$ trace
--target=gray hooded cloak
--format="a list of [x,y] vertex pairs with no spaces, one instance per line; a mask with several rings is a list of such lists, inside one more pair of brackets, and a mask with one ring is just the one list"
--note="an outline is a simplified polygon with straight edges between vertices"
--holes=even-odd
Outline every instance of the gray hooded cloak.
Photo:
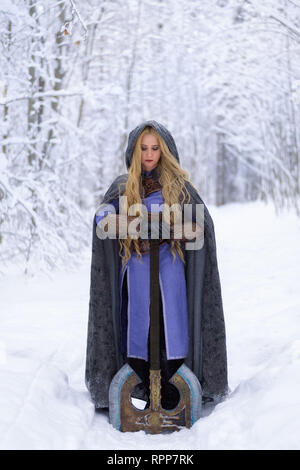
[[[226,339],[221,290],[217,259],[214,225],[208,210],[198,193],[187,181],[185,186],[191,197],[190,204],[204,204],[204,246],[197,250],[183,250],[184,256],[189,325],[189,352],[184,362],[198,378],[202,387],[203,396],[218,402],[228,394]],[[121,343],[119,274],[119,243],[117,239],[101,239],[97,236],[96,213],[93,222],[92,252],[90,282],[90,293],[86,358],[85,382],[96,408],[104,408],[109,406],[109,386],[114,376],[127,360],[120,352]],[[173,156],[179,161],[179,156],[173,137],[163,125],[151,120],[143,123],[130,132],[125,155],[127,170],[130,166],[133,152],[138,136],[146,126],[151,126],[162,136]],[[101,204],[109,202],[123,194],[128,175],[124,173],[115,179],[103,197]]]

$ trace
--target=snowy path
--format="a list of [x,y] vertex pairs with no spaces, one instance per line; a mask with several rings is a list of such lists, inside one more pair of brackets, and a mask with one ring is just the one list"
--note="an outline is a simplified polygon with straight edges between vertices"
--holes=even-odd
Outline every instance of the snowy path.
[[236,204],[210,209],[215,222],[227,335],[229,381],[232,392],[229,398],[200,420],[191,429],[168,435],[151,436],[144,433],[121,433],[112,429],[106,412],[95,413],[84,383],[84,373],[88,306],[90,258],[88,252],[81,269],[74,273],[56,273],[51,280],[45,277],[29,280],[13,275],[0,280],[1,335],[0,340],[0,449],[273,449],[299,449],[300,423],[300,292],[299,288],[300,236],[300,220],[290,214],[277,218],[272,207],[254,203],[245,205]]

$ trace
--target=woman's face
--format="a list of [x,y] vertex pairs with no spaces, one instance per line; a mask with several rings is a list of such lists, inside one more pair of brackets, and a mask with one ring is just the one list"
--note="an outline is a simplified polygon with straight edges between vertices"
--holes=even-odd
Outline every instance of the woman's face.
[[161,152],[159,142],[156,136],[149,134],[145,134],[142,139],[141,144],[141,158],[142,166],[145,171],[149,171],[156,167],[160,158]]

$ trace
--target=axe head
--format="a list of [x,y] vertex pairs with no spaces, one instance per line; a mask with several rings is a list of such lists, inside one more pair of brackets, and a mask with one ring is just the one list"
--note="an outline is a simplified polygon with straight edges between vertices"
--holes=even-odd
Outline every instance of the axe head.
[[161,407],[160,398],[160,380],[161,382],[160,370],[150,370],[150,408],[142,410],[137,409],[133,404],[131,400],[131,394],[134,388],[141,380],[129,364],[125,364],[114,377],[111,383],[109,391],[109,420],[115,429],[125,432],[133,432],[143,430],[148,433],[154,434],[178,431],[183,428],[189,428],[200,418],[202,403],[202,391],[199,381],[193,372],[183,363],[169,381],[178,389],[180,396],[179,402],[175,408],[171,410],[166,410]]

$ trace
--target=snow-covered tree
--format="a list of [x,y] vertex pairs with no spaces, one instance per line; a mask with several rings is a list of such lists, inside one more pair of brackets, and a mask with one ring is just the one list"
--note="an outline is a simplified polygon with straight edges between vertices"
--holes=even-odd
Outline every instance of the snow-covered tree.
[[290,206],[300,214],[300,144],[299,140],[300,86],[300,12],[298,0],[192,0],[188,2],[152,0],[105,1],[95,0],[2,0],[0,7],[0,248],[1,271],[12,261],[28,272],[77,261],[82,251],[91,241],[92,218],[99,199],[115,176],[126,171],[124,159],[128,133],[143,120],[154,119],[165,124],[175,137],[183,167],[189,171],[193,182],[206,202],[219,205],[234,201],[246,201],[260,199],[273,201],[277,209]]

